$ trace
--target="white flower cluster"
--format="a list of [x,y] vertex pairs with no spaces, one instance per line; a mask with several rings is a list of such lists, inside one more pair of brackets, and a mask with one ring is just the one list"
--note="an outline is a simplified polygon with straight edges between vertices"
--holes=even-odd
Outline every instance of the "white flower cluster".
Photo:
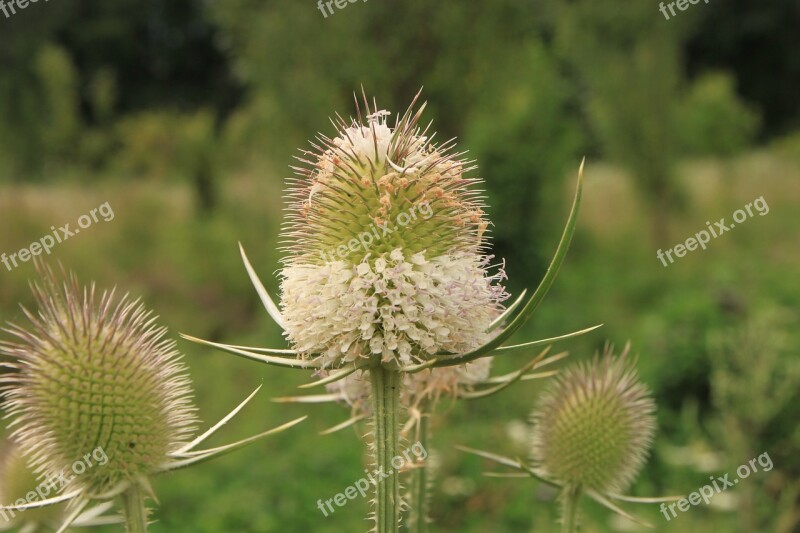
[[486,328],[499,313],[506,294],[502,287],[492,282],[505,276],[501,269],[493,277],[486,273],[486,257],[475,254],[451,254],[427,260],[423,252],[406,257],[399,248],[370,262],[368,258],[356,265],[337,260],[320,266],[303,264],[287,266],[283,271],[282,292],[283,314],[287,337],[301,354],[308,356],[320,355],[326,363],[338,360],[349,362],[361,357],[380,356],[383,362],[395,361],[402,364],[421,361],[440,351],[460,353],[473,349],[489,340]]
[[[391,173],[390,166],[399,171],[406,168],[404,183],[408,183],[413,180],[414,173],[419,171],[420,167],[426,166],[433,160],[440,158],[441,154],[428,144],[428,136],[414,135],[403,139],[406,144],[402,160],[392,161],[389,157],[396,132],[385,122],[391,113],[387,111],[379,111],[367,117],[369,126],[356,125],[346,128],[330,142],[336,148],[329,148],[320,155],[309,200],[309,204],[315,193],[324,189],[326,184],[338,182],[337,173],[341,174],[341,154],[352,155],[364,172],[362,185],[372,186],[372,179],[368,177],[368,169],[384,167]],[[440,172],[455,172],[460,166],[451,162],[443,162],[433,167]]]

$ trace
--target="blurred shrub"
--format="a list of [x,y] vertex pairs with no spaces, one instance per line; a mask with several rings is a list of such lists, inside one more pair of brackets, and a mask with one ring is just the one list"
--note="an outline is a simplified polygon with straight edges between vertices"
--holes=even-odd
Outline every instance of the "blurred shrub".
[[114,169],[126,175],[141,176],[157,180],[178,179],[192,181],[201,210],[211,210],[216,202],[214,183],[216,174],[220,148],[216,142],[216,121],[214,113],[206,108],[192,113],[183,113],[175,111],[145,112],[127,117],[119,121],[116,128],[119,146],[119,153],[114,162]]
[[[563,76],[549,51],[539,42],[531,41],[498,60],[495,74],[484,86],[480,103],[467,118],[465,140],[473,156],[480,162],[479,173],[485,179],[490,197],[489,206],[503,206],[491,213],[494,224],[493,234],[496,254],[507,260],[510,279],[529,279],[535,269],[543,269],[545,257],[542,242],[558,238],[558,231],[553,231],[564,214],[559,199],[564,175],[569,167],[575,176],[580,162],[578,151],[583,143],[582,130],[570,108],[575,99],[574,88]],[[535,75],[520,77],[520,64]]]
[[680,146],[682,152],[693,155],[707,155],[728,156],[733,155],[747,147],[755,139],[760,121],[758,113],[737,97],[732,76],[726,73],[715,72],[703,75],[694,82],[678,107],[677,114],[677,123]]
[[182,115],[173,111],[148,111],[125,117],[116,124],[116,132],[120,145],[120,151],[114,163],[116,169],[126,174],[138,176],[144,175],[157,180],[162,180],[168,177],[174,177],[174,166],[180,147],[181,122],[185,119]]
[[[725,330],[712,333],[710,338],[712,370],[711,382],[713,403],[728,420],[723,431],[730,437],[730,430],[735,429],[746,439],[756,439],[764,430],[800,392],[800,360],[795,355],[800,345],[789,327],[797,318],[793,312],[766,307],[755,311],[754,316]],[[758,398],[759,402],[753,402],[753,398]]]
[[740,522],[744,531],[762,531],[774,520],[777,512],[790,513],[794,503],[790,501],[778,506],[776,500],[785,490],[796,495],[800,485],[797,481],[800,467],[791,430],[795,425],[800,411],[796,405],[800,396],[800,361],[796,356],[800,343],[790,325],[797,322],[797,312],[764,306],[739,323],[710,334],[712,372],[711,377],[712,399],[718,413],[714,421],[715,434],[729,454],[733,464],[742,464],[762,453],[768,453],[777,470],[769,474],[773,481],[771,488],[767,488],[768,477],[758,477],[739,487],[741,501],[738,507]]
[[782,156],[790,158],[800,162],[800,131],[798,131],[775,140],[773,144],[776,153]]

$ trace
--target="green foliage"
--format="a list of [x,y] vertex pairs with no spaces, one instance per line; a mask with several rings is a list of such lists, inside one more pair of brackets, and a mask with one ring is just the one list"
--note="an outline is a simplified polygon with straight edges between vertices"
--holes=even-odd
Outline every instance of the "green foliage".
[[605,154],[629,169],[650,207],[653,236],[659,242],[666,237],[665,211],[680,197],[674,177],[674,161],[677,154],[674,123],[674,117],[681,81],[681,25],[665,26],[657,10],[648,4],[626,2],[622,0],[601,4],[588,0],[551,7],[557,15],[552,23],[558,50],[577,73],[581,84],[586,90],[584,105],[591,129]]
[[223,155],[216,145],[215,117],[209,109],[203,109],[191,114],[176,112],[147,112],[125,118],[117,124],[119,156],[114,159],[114,167],[118,172],[135,177],[145,177],[159,181],[179,179],[189,181],[194,184],[201,210],[211,210],[216,204],[215,182],[220,159]]
[[[548,228],[561,223],[562,213],[553,205],[552,198],[560,198],[559,188],[566,171],[572,176],[576,175],[579,162],[579,149],[583,142],[581,127],[569,110],[575,99],[574,89],[559,71],[558,66],[546,48],[539,41],[532,40],[498,59],[494,76],[486,82],[479,104],[467,118],[466,144],[480,164],[480,173],[486,179],[491,206],[504,206],[491,212],[496,254],[507,259],[509,275],[543,268],[546,254],[541,247],[542,239],[556,236],[547,234]],[[536,75],[528,77],[520,76],[520,65]]]
[[11,76],[0,82],[0,98],[4,102],[0,106],[0,162],[7,161],[5,172],[16,178],[28,173],[39,174],[47,163],[59,164],[72,159],[81,127],[79,112],[79,90],[76,70],[67,51],[60,47],[46,43],[37,49],[30,61]]
[[[639,374],[656,395],[658,423],[655,452],[632,489],[637,496],[687,493],[706,483],[710,474],[722,475],[760,453],[768,450],[776,466],[770,474],[749,478],[759,513],[777,510],[765,532],[792,517],[792,480],[800,479],[796,400],[778,401],[772,390],[786,389],[798,337],[791,326],[800,289],[797,277],[788,275],[800,265],[792,223],[800,191],[797,186],[798,164],[780,156],[762,155],[733,163],[732,173],[749,179],[719,182],[712,196],[719,199],[722,190],[752,200],[748,187],[754,187],[769,198],[771,213],[714,241],[709,248],[664,269],[640,232],[639,218],[631,217],[613,238],[598,234],[598,220],[625,215],[612,187],[590,188],[597,176],[592,165],[587,166],[587,186],[578,235],[551,293],[519,338],[531,338],[603,322],[602,333],[584,336],[554,349],[570,349],[572,363],[592,354],[606,337],[621,345],[629,338],[637,349]],[[114,207],[116,218],[58,246],[50,260],[59,260],[104,287],[116,284],[156,309],[169,330],[249,345],[281,345],[281,336],[251,288],[235,245],[241,240],[263,280],[274,293],[280,201],[271,176],[236,173],[221,181],[221,203],[213,215],[197,220],[191,208],[194,191],[184,182],[146,180],[130,184],[103,174],[110,183],[88,186],[51,185],[24,191],[5,188],[0,195],[0,222],[14,230],[0,234],[0,251],[10,252],[105,200]],[[158,479],[154,488],[161,502],[152,531],[349,531],[363,528],[368,501],[352,501],[327,519],[315,509],[317,499],[328,499],[352,483],[366,466],[357,440],[366,428],[320,437],[316,433],[348,417],[343,406],[279,406],[270,397],[296,394],[295,386],[312,379],[301,372],[266,368],[181,342],[206,425],[226,413],[226,407],[241,400],[242,392],[264,382],[265,388],[229,427],[229,438],[243,437],[304,414],[313,414],[305,426],[228,457]],[[456,443],[525,458],[529,445],[525,433],[518,430],[547,381],[537,379],[482,401],[444,405],[443,418],[433,419],[434,446],[442,452],[431,508],[437,531],[490,531],[548,530],[556,519],[555,493],[511,480],[486,478],[490,465],[451,450]],[[34,273],[29,262],[9,273],[1,266],[1,321],[22,319],[15,302],[30,304],[26,280]],[[679,518],[687,531],[740,530],[738,513],[699,507]],[[748,442],[749,455],[728,447],[735,428],[726,413],[759,423],[761,435]],[[690,236],[711,213],[725,213],[729,203],[717,199],[719,205],[699,207],[675,221],[676,233]],[[611,532],[607,512],[588,504],[583,507],[585,531]],[[720,371],[729,367],[736,371],[724,396],[712,391]],[[521,362],[513,355],[495,360],[498,374],[516,369]],[[658,508],[636,507],[636,514],[664,527]],[[696,471],[707,455],[719,458],[712,472]],[[684,178],[690,182],[709,182],[709,175],[693,170]],[[682,459],[698,456],[692,463],[672,464],[672,447]],[[765,157],[771,162],[755,173],[752,161]],[[743,499],[747,486],[740,484],[732,494]],[[790,308],[777,315],[768,310],[777,305]],[[527,283],[536,276],[522,273],[517,281]],[[684,416],[690,404],[698,406],[693,417]],[[626,174],[614,169],[614,177],[624,181]]]
[[731,156],[741,151],[754,140],[759,124],[759,115],[737,97],[733,78],[728,73],[707,73],[693,82],[677,110],[677,125],[682,153],[697,155]]
[[49,156],[57,159],[64,159],[74,151],[75,143],[80,131],[80,118],[78,114],[79,92],[77,72],[67,51],[57,46],[47,45],[42,48],[37,56],[34,69],[41,85],[43,94],[42,108],[42,147],[45,152],[45,157]]

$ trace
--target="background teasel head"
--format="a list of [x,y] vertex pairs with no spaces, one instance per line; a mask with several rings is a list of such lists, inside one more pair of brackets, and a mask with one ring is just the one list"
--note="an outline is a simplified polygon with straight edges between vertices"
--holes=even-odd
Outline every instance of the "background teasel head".
[[459,158],[464,154],[452,153],[453,141],[438,145],[416,124],[425,105],[415,112],[413,105],[390,127],[389,112],[371,108],[365,97],[366,116],[347,123],[339,117],[335,138],[320,135],[314,151],[304,151],[301,160],[307,168],[295,168],[299,175],[289,192],[288,219],[283,235],[286,253],[282,274],[282,314],[287,337],[301,355],[322,355],[326,362],[346,362],[368,357],[403,364],[424,360],[442,350],[458,354],[475,348],[490,339],[484,331],[502,310],[501,302],[508,296],[498,282],[505,276],[501,269],[489,275],[489,258],[485,254],[487,222],[477,184],[481,181],[464,175],[475,167]]
[[[217,425],[189,442],[197,424],[196,410],[192,403],[190,381],[173,341],[165,338],[166,328],[156,326],[153,314],[126,296],[116,299],[113,290],[98,295],[94,285],[82,288],[74,274],[65,274],[62,283],[48,266],[37,265],[43,281],[31,285],[39,313],[23,310],[30,322],[29,330],[13,324],[6,329],[18,341],[0,343],[0,354],[12,358],[11,371],[0,378],[13,437],[39,477],[66,479],[57,496],[20,506],[0,501],[0,510],[22,511],[39,505],[73,501],[61,531],[74,521],[91,500],[108,500],[122,494],[127,518],[138,522],[137,531],[145,528],[144,496],[152,495],[149,476],[203,461],[295,424],[302,419],[239,442],[207,450],[193,450],[235,415],[253,396],[255,392]],[[87,465],[87,458],[100,450],[106,461]]]
[[596,357],[590,362],[570,366],[557,376],[541,397],[533,413],[532,457],[534,466],[541,469],[543,475],[562,484],[603,493],[620,493],[626,489],[643,465],[652,442],[655,430],[654,403],[647,388],[639,381],[634,363],[628,357],[629,345],[618,358],[613,355],[613,347],[607,345],[602,357]]
[[[28,499],[33,491],[40,491],[34,493],[39,498],[45,498],[58,484],[58,480],[39,479],[28,465],[20,449],[13,441],[0,439],[0,504],[14,502]],[[16,512],[9,510],[0,512],[0,532],[13,528],[28,533],[33,533],[43,528],[56,529],[62,524],[69,512],[66,503],[47,507]],[[81,514],[72,524],[77,527],[85,527],[121,522],[119,517],[104,514],[112,507],[111,502],[95,506]]]
[[562,511],[562,532],[576,531],[578,502],[584,494],[610,510],[630,520],[649,527],[654,527],[624,510],[612,500],[639,503],[669,502],[682,498],[678,496],[647,498],[626,496],[621,494],[633,480],[645,462],[655,431],[655,405],[648,390],[638,379],[635,364],[628,356],[629,344],[618,357],[613,355],[613,347],[607,344],[602,356],[595,356],[591,361],[568,366],[555,377],[541,396],[532,415],[532,447],[530,464],[491,452],[458,446],[462,450],[520,472],[512,477],[531,477],[541,482],[561,489]]
[[19,340],[0,344],[0,353],[17,360],[10,365],[15,371],[2,377],[2,387],[16,439],[38,473],[54,473],[69,470],[75,461],[100,445],[110,460],[103,468],[91,468],[71,480],[67,490],[78,487],[89,493],[103,493],[123,482],[146,476],[159,469],[168,454],[184,445],[197,424],[190,383],[173,341],[164,338],[166,329],[154,325],[155,317],[140,304],[125,297],[116,299],[113,291],[98,295],[94,285],[81,289],[75,275],[71,273],[61,285],[50,269],[42,266],[43,280],[31,285],[39,313],[24,312],[31,322],[29,330],[12,324],[7,331]]

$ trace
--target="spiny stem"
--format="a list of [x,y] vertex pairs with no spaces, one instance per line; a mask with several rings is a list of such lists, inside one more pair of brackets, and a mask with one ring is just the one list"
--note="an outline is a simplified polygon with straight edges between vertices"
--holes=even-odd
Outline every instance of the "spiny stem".
[[[427,509],[429,500],[428,481],[428,467],[424,464],[418,466],[413,471],[411,485],[411,502],[409,526],[409,530],[415,533],[426,533],[428,530],[428,514]],[[428,450],[429,430],[429,417],[423,413],[420,417],[418,439],[424,449]]]
[[[378,366],[370,369],[372,389],[374,428],[374,461],[378,472],[375,487],[375,511],[376,533],[398,532],[399,528],[401,502],[399,488],[399,473],[393,472],[392,459],[399,454],[400,410],[400,393],[402,381],[401,373]],[[381,471],[386,477],[381,476]]]
[[562,495],[563,502],[562,513],[562,533],[573,533],[577,531],[577,515],[578,505],[581,495],[581,490],[580,486],[572,485],[567,485],[564,489]]
[[122,503],[123,513],[125,520],[127,533],[147,533],[147,511],[145,505],[145,497],[140,487],[134,484],[126,492],[122,494]]

